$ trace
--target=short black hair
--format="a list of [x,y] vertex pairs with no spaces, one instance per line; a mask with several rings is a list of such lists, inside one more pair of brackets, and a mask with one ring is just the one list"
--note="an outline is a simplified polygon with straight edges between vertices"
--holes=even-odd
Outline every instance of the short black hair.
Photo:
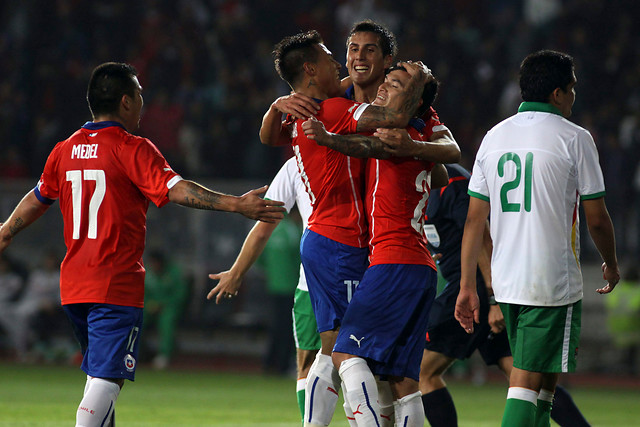
[[393,59],[397,54],[398,48],[395,36],[390,30],[383,25],[369,19],[357,22],[356,22],[351,29],[349,33],[349,37],[347,39],[347,45],[352,35],[358,32],[370,32],[376,34],[378,37],[383,56],[391,55]]
[[137,70],[132,65],[124,63],[108,62],[97,66],[93,71],[89,83],[87,91],[87,101],[93,117],[105,114],[118,114],[120,101],[123,95],[135,96],[136,85],[132,77],[138,76]]
[[[438,93],[440,82],[435,78],[425,83],[422,95],[422,104],[418,108],[416,112],[415,116],[422,117],[429,109],[434,103]],[[407,71],[405,67],[401,66],[393,66],[387,70],[387,74],[393,71],[398,70]]]
[[295,87],[303,72],[303,64],[306,62],[316,62],[318,59],[318,52],[313,46],[323,44],[323,39],[316,29],[284,38],[274,47],[273,54],[275,68],[279,76],[293,88]]
[[549,102],[549,98],[555,89],[559,88],[565,91],[574,78],[574,59],[569,55],[561,52],[550,50],[542,50],[531,54],[526,57],[521,64],[519,80],[522,99],[527,102]]

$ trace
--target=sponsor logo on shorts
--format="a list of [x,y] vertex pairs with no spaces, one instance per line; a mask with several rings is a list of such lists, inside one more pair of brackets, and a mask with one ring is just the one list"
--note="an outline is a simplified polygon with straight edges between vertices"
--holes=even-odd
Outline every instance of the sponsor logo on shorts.
[[135,359],[131,354],[127,354],[124,359],[124,363],[127,371],[129,372],[133,372],[135,368],[136,364],[136,360]]
[[353,340],[357,343],[359,348],[360,348],[361,345],[361,341],[366,337],[363,337],[359,339],[357,339],[357,337],[352,334],[351,334],[349,338]]

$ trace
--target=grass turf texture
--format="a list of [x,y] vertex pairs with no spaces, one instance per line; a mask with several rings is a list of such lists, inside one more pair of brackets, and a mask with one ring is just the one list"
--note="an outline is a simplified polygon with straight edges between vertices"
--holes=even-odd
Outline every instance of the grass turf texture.
[[[233,426],[296,427],[300,425],[295,396],[295,383],[293,379],[271,377],[252,374],[224,373],[209,371],[176,371],[156,372],[144,367],[138,371],[136,383],[127,382],[120,396],[116,408],[118,426]],[[76,411],[85,383],[85,376],[77,367],[35,366],[0,364],[0,426],[73,426]],[[589,387],[574,388],[570,390],[576,402],[593,426],[637,426],[640,418],[640,389],[617,389],[613,386],[605,388]],[[499,426],[506,393],[506,384],[494,383],[476,386],[463,382],[451,381],[449,386],[457,407],[460,427]],[[332,425],[348,426],[339,403]]]

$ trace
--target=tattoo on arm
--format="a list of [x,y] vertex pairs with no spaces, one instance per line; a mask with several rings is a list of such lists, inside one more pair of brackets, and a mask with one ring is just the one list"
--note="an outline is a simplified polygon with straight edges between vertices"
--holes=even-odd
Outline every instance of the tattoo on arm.
[[21,217],[17,217],[12,225],[9,226],[10,236],[13,237],[19,232],[23,229],[24,221]]
[[194,208],[206,210],[218,210],[220,199],[220,195],[216,193],[207,190],[202,187],[195,185],[190,185],[187,190],[187,195],[185,196],[183,205]]
[[325,145],[330,148],[349,156],[359,158],[372,158],[385,159],[391,157],[384,149],[384,145],[379,139],[372,136],[368,136],[357,134],[351,134],[349,135],[333,135],[325,141]]

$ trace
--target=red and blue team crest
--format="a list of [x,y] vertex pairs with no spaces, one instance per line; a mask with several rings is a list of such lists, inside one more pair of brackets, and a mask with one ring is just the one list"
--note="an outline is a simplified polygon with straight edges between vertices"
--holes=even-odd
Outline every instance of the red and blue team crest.
[[127,371],[129,372],[133,372],[135,368],[136,364],[136,360],[135,359],[131,354],[127,354],[124,359],[124,363]]

